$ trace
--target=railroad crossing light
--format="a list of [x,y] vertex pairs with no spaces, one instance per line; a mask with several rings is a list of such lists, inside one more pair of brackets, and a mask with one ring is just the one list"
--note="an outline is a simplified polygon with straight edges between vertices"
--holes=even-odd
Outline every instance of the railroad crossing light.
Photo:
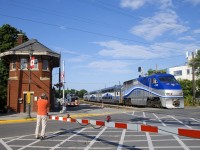
[[142,67],[138,67],[138,72],[141,72],[142,69],[140,68]]
[[63,85],[63,83],[61,82],[53,85],[56,86],[58,89],[58,87],[62,87]]

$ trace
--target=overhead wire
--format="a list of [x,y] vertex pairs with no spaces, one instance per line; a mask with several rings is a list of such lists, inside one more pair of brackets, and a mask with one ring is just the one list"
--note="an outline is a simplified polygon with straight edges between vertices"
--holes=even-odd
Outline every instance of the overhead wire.
[[[38,23],[45,25],[48,25],[61,28],[62,27],[66,28],[70,30],[73,30],[83,32],[90,34],[112,38],[128,41],[133,42],[139,43],[147,45],[149,45],[151,44],[143,41],[141,41],[135,40],[121,37],[113,35],[106,34],[94,32],[77,28],[66,26],[54,24],[41,21],[30,19],[23,18],[14,16],[10,16],[2,13],[0,15],[5,16],[3,17],[8,17],[22,20],[27,21]],[[59,17],[60,15],[61,17],[60,12],[50,9],[42,8],[44,7],[38,7],[41,9],[50,11],[52,14],[52,10],[53,12],[57,12],[59,13]],[[155,45],[161,47],[165,48],[172,49],[178,50],[175,48],[170,47],[157,44]],[[109,5],[113,6],[112,5],[104,2],[100,2],[98,1],[96,2],[102,3],[105,8],[105,4]],[[92,20],[90,19],[85,18],[83,19],[89,21],[89,20],[93,22],[93,23],[97,21],[96,20]],[[88,1],[84,1],[85,4],[85,2],[88,3],[93,5],[97,5],[90,2],[90,3]],[[149,49],[155,50],[153,48],[149,47]],[[76,16],[76,18],[81,18],[77,16]],[[83,2],[79,0],[77,0],[80,2]],[[111,7],[108,8],[111,9]],[[131,15],[130,13],[129,15]],[[134,16],[133,14],[132,16]]]

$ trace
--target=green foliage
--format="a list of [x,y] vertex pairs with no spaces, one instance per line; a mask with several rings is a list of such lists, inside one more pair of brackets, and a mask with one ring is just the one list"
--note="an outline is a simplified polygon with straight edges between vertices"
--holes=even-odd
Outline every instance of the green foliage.
[[199,76],[200,74],[200,50],[198,50],[197,53],[194,58],[190,60],[189,64],[191,67],[194,66],[196,76]]
[[158,73],[166,73],[166,69],[156,70],[150,69],[147,71],[147,75],[150,75]]
[[[6,24],[1,27],[0,28],[0,53],[7,51],[16,46],[17,42],[16,43],[18,35],[16,35],[20,33],[24,34],[23,41],[27,41],[28,40],[27,36],[20,30],[19,32],[16,28],[9,26],[11,25]],[[4,58],[0,58],[0,111],[4,110],[5,106],[6,108],[7,96],[7,83],[9,68],[9,62],[5,59],[4,61]]]
[[[65,95],[68,94],[76,94],[79,98],[83,98],[83,95],[88,92],[84,89],[80,90],[80,91],[73,89],[70,90],[68,89],[64,91]],[[59,97],[59,90],[56,90],[55,94],[56,98],[60,98]],[[62,89],[61,92],[61,96],[60,97],[62,97]]]
[[182,88],[184,96],[184,98],[192,95],[192,81],[185,79],[183,80],[178,80],[178,81],[180,84]]
[[193,100],[192,102],[193,99],[191,95],[187,95],[189,96],[185,96],[184,99],[184,105],[187,106],[192,106],[193,104]]

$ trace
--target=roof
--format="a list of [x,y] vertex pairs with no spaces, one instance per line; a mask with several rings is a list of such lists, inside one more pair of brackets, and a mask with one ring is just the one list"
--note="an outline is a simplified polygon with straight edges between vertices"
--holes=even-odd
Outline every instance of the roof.
[[32,39],[15,47],[11,49],[10,50],[3,53],[0,53],[0,57],[8,55],[29,55],[31,49],[32,51],[33,49],[33,55],[46,55],[50,56],[57,57],[59,58],[60,56],[61,55],[57,53],[48,48],[39,42],[35,39]]

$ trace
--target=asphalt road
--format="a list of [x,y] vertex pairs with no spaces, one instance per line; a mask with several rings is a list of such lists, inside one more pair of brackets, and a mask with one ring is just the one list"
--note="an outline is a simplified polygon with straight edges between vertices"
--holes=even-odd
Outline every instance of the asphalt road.
[[[145,132],[141,132],[129,130],[104,127],[91,126],[91,125],[84,126],[77,123],[69,123],[61,121],[57,121],[49,120],[48,123],[46,132],[47,137],[44,141],[38,140],[34,138],[35,122],[36,121],[19,123],[0,124],[0,150],[9,149],[26,149],[28,150],[43,149],[41,150],[50,149],[62,150],[67,149],[86,149],[84,150],[92,149],[101,150],[116,149],[120,150],[123,149],[148,150],[146,149],[155,150],[161,149],[166,150],[179,150],[183,149],[188,150],[200,150],[200,139],[179,136],[172,134],[160,134]],[[173,127],[179,127],[191,129],[196,129],[200,130],[200,118],[199,120],[200,113],[199,108],[189,108],[176,110],[172,110],[148,108],[130,108],[126,109],[110,108],[104,108],[88,105],[83,105],[76,108],[68,108],[69,114],[78,114],[78,118],[83,118],[101,120],[106,120],[108,114],[111,116],[111,121],[116,122],[123,122],[135,124],[144,124],[156,126]],[[62,115],[67,116],[67,113]]]

